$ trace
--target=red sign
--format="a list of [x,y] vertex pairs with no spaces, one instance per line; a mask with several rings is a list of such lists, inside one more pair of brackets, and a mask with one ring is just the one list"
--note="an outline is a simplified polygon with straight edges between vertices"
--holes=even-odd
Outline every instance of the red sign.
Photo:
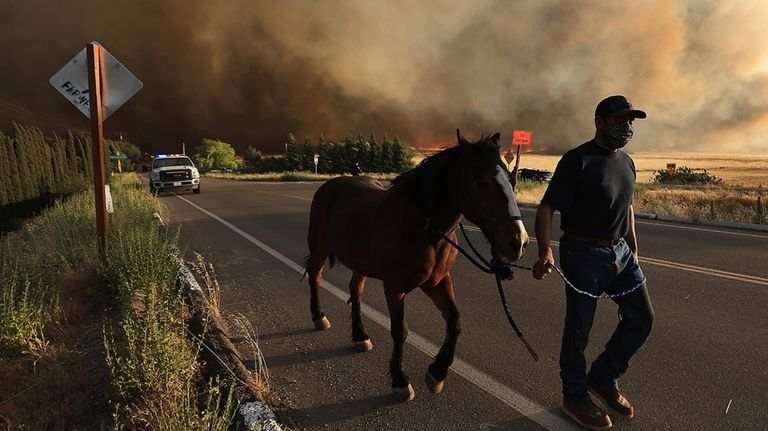
[[531,145],[531,137],[532,133],[530,131],[520,130],[514,130],[513,133],[512,145]]

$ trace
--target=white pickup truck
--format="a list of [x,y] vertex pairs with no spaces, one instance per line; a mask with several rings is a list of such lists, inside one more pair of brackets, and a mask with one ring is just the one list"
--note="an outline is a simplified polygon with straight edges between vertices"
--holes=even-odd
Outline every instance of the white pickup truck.
[[200,175],[192,160],[187,155],[158,155],[153,159],[151,168],[149,188],[151,193],[166,191],[191,190],[196,194],[200,193]]

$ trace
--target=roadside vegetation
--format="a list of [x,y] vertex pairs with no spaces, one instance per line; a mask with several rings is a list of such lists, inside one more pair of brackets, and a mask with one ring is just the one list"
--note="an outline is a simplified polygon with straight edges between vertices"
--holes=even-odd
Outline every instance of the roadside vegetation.
[[[634,200],[634,208],[636,213],[646,213],[684,218],[694,222],[706,220],[753,224],[768,224],[768,217],[766,213],[766,193],[762,187],[743,187],[723,185],[689,185],[650,183],[638,184]],[[518,186],[518,202],[529,205],[538,205],[547,187],[547,183],[521,181]]]
[[699,186],[663,185],[653,184],[639,184],[635,199],[635,211],[640,212],[686,218],[694,222],[706,220],[753,224],[768,224],[765,205],[765,192],[761,186],[748,188],[722,185]]
[[188,332],[189,313],[182,284],[178,283],[179,268],[173,257],[177,246],[177,238],[160,228],[154,216],[156,201],[141,189],[141,183],[136,179],[123,185],[124,189],[119,201],[122,207],[113,216],[108,248],[102,267],[107,288],[119,299],[120,319],[116,324],[105,326],[103,332],[106,362],[110,370],[114,387],[119,395],[116,399],[114,417],[116,424],[134,428],[160,430],[196,429],[226,430],[235,415],[236,402],[230,389],[212,380],[199,387],[200,368],[197,359],[202,344]]
[[[0,183],[0,234],[13,229],[19,225],[23,219],[37,213],[51,205],[58,200],[86,190],[92,182],[93,174],[93,166],[90,139],[89,134],[71,129],[65,136],[52,135],[46,136],[40,129],[17,124],[13,124],[10,130],[5,133],[0,132],[0,171],[4,179]],[[123,162],[123,168],[129,170],[134,166],[130,158],[137,158],[141,155],[139,149],[127,140],[116,141],[107,139],[105,156],[119,151],[131,157]],[[105,166],[110,166],[108,159]]]
[[400,173],[413,167],[414,149],[397,137],[391,138],[385,135],[380,145],[375,134],[371,133],[367,138],[360,134],[355,138],[348,136],[342,141],[327,143],[322,133],[315,145],[308,137],[300,145],[293,134],[289,134],[283,145],[285,150],[281,156],[263,157],[261,151],[252,146],[246,148],[242,159],[237,157],[233,148],[230,144],[217,140],[203,139],[202,144],[194,149],[193,158],[197,166],[206,171],[221,171],[248,174],[259,174],[279,172],[315,172],[314,155],[318,156],[317,173],[337,175],[351,172],[356,162],[364,172]]
[[[102,428],[170,430],[192,429],[225,430],[233,423],[239,399],[232,387],[217,380],[204,378],[198,358],[204,336],[189,331],[190,310],[179,276],[179,266],[172,256],[177,246],[177,236],[159,228],[154,213],[159,210],[157,200],[144,191],[137,176],[129,174],[113,181],[112,189],[115,211],[109,218],[107,253],[100,259],[96,244],[94,200],[91,191],[79,193],[64,201],[59,200],[50,208],[0,240],[0,337],[0,428],[57,429],[98,429]],[[206,301],[205,314],[218,314],[217,300]],[[42,411],[31,407],[45,405]]]
[[[263,181],[267,182],[274,181],[327,181],[338,176],[337,174],[315,174],[312,172],[291,171],[287,172],[271,172],[244,174],[215,172],[217,173],[208,173],[204,176],[211,178],[215,178],[248,181]],[[381,181],[391,181],[399,174],[391,173],[366,173],[363,174]]]
[[722,183],[722,179],[711,174],[705,169],[700,172],[698,172],[691,168],[683,166],[669,170],[659,170],[653,171],[654,177],[654,182],[661,184],[676,184],[680,185],[684,184],[713,185]]

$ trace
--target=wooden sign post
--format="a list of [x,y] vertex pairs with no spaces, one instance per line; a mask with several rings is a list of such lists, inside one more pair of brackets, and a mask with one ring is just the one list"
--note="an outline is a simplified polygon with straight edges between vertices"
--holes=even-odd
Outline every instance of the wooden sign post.
[[93,165],[93,174],[96,211],[96,218],[98,241],[100,252],[104,252],[106,248],[107,217],[106,212],[105,179],[103,136],[102,79],[103,62],[101,45],[94,43],[88,43],[87,48],[89,91],[89,97],[91,128],[91,141]]
[[104,252],[106,247],[107,215],[107,198],[105,188],[105,175],[103,137],[103,121],[113,113],[142,88],[143,84],[115,58],[97,42],[91,42],[68,63],[50,78],[49,82],[55,88],[91,121],[91,133],[98,242],[100,252]]
[[517,145],[517,153],[515,163],[515,167],[513,171],[513,179],[512,183],[513,187],[513,191],[517,191],[519,164],[520,166],[520,150],[521,146],[526,145],[531,145],[531,138],[532,134],[530,131],[520,130],[514,130],[513,133],[512,145]]

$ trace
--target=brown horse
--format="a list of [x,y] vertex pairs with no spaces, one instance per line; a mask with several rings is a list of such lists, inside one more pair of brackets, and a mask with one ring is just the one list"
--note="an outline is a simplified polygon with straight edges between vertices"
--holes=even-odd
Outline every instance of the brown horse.
[[458,251],[442,238],[440,231],[456,241],[455,229],[463,217],[478,225],[492,247],[494,254],[507,264],[523,256],[529,239],[521,220],[506,168],[500,158],[499,133],[469,143],[457,132],[458,145],[442,151],[422,161],[417,167],[398,176],[389,188],[369,177],[341,177],[328,181],[317,190],[312,201],[308,237],[310,254],[306,260],[311,292],[310,307],[315,327],[321,331],[330,327],[330,322],[321,310],[318,298],[318,290],[326,258],[332,267],[337,259],[354,272],[349,287],[352,310],[352,338],[357,349],[367,351],[373,347],[361,321],[360,306],[366,277],[382,279],[391,322],[391,334],[394,344],[390,365],[393,393],[398,401],[409,401],[415,394],[402,367],[403,348],[408,331],[404,315],[405,295],[418,287],[430,297],[446,321],[446,334],[442,347],[426,373],[427,386],[434,393],[440,392],[453,359],[460,328],[460,318],[450,273]]

